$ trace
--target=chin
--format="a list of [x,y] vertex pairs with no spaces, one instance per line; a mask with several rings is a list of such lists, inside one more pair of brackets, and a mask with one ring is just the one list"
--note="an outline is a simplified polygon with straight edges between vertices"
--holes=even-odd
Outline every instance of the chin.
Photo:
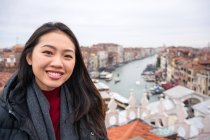
[[61,86],[61,84],[48,84],[47,87],[52,88],[52,89],[57,88]]
[[61,86],[62,85],[52,85],[49,87],[53,88],[57,88]]

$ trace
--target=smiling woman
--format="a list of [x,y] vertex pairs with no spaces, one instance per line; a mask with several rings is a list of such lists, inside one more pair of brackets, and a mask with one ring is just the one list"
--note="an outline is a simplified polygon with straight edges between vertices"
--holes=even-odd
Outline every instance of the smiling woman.
[[105,116],[104,104],[100,95],[89,76],[82,57],[78,41],[72,31],[65,25],[59,22],[53,23],[50,22],[43,25],[36,30],[25,44],[25,47],[20,58],[18,70],[8,81],[0,97],[0,136],[1,140],[18,140],[30,140],[34,139],[47,140],[66,140],[70,138],[76,140],[80,139],[81,140],[91,139],[106,140],[107,138],[106,130],[104,122]]
[[[32,66],[33,74],[34,72],[36,82],[41,89],[44,90],[51,90],[57,87],[60,87],[63,83],[69,79],[73,71],[75,64],[75,46],[66,34],[60,31],[55,31],[46,34],[41,37],[38,43],[35,47],[34,47],[32,55],[31,53],[27,54],[27,57],[26,57],[28,64]],[[38,61],[41,60],[43,61]]]

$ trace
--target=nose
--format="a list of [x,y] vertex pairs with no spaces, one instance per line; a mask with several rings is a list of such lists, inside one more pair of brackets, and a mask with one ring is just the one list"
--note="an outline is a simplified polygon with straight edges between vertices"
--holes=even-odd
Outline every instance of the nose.
[[63,66],[62,59],[60,56],[55,56],[52,61],[51,65],[55,67],[62,67]]

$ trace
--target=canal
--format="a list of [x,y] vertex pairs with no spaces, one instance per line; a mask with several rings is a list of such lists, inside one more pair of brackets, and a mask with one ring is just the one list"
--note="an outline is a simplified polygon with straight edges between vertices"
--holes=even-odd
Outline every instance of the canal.
[[[111,81],[100,80],[100,82],[102,82],[109,86],[111,91],[116,92],[127,98],[129,98],[131,90],[133,92],[135,97],[136,97],[137,103],[140,103],[141,98],[144,92],[153,86],[154,86],[154,83],[152,82],[145,82],[141,74],[148,64],[155,64],[157,56],[155,55],[143,59],[131,62],[127,64],[125,64],[119,67],[114,71],[112,72],[113,74],[113,78]],[[119,74],[120,82],[116,83],[112,80]]]

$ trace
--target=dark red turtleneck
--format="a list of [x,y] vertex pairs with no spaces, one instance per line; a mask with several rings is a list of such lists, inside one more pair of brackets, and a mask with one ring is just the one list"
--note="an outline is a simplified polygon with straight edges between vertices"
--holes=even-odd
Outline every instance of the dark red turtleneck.
[[60,122],[60,88],[55,88],[54,90],[50,91],[43,91],[43,92],[47,99],[49,103],[50,107],[50,116],[53,124],[54,130],[56,136],[56,140],[60,140],[60,124],[59,126]]

